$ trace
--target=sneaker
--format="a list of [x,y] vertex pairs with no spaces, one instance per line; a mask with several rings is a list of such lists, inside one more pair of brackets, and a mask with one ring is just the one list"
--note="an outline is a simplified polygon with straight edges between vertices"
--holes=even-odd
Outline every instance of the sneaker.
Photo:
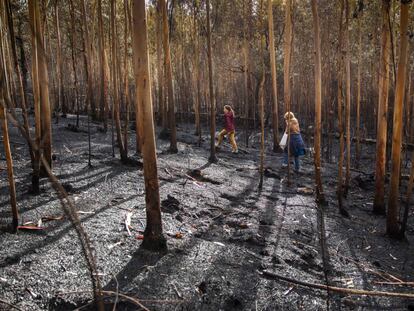
[[232,150],[232,153],[237,154],[238,154],[238,149],[234,150]]
[[288,164],[284,163],[282,163],[282,167],[286,168],[287,166],[288,168]]

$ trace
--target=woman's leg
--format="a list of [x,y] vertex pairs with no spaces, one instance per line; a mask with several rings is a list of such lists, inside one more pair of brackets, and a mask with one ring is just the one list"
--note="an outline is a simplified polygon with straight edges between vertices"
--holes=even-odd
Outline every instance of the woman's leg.
[[300,167],[300,160],[299,156],[295,156],[294,159],[295,170],[298,171],[299,171]]
[[288,165],[288,155],[287,148],[285,148],[283,154],[283,165],[286,166]]
[[239,151],[238,150],[237,144],[235,138],[235,131],[231,131],[228,136],[229,136],[229,140],[232,147],[232,151],[235,152]]
[[218,137],[218,141],[216,146],[222,145],[221,144],[222,142],[224,137],[227,133],[226,129],[224,129],[219,133]]

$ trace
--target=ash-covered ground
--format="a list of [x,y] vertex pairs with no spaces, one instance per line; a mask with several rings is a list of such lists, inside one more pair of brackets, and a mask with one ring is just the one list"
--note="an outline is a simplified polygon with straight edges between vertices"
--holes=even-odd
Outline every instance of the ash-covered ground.
[[[112,157],[112,133],[100,133],[98,124],[92,123],[92,168],[88,168],[88,133],[68,131],[68,123],[75,124],[74,116],[53,125],[54,173],[65,187],[79,212],[84,228],[92,240],[103,289],[136,297],[150,310],[414,310],[414,300],[348,295],[305,288],[298,285],[264,276],[262,271],[269,271],[297,280],[346,288],[413,293],[413,287],[400,282],[414,281],[413,220],[409,225],[406,241],[392,240],[385,235],[385,218],[372,214],[374,157],[372,146],[364,146],[361,170],[353,170],[351,188],[345,202],[351,218],[345,218],[339,214],[336,201],[337,164],[323,164],[323,182],[328,205],[320,208],[315,202],[313,166],[311,155],[303,157],[301,173],[292,173],[290,187],[287,182],[287,170],[281,167],[282,153],[271,153],[270,140],[266,154],[263,190],[258,190],[259,136],[252,134],[249,149],[243,146],[241,130],[238,135],[241,152],[234,155],[226,142],[217,154],[219,163],[208,164],[209,150],[208,130],[204,132],[202,146],[198,146],[193,126],[181,124],[178,129],[179,153],[168,154],[168,141],[157,139],[159,176],[164,228],[169,250],[167,254],[154,254],[140,249],[140,236],[145,227],[145,211],[143,173],[139,167],[121,165],[116,148],[116,158]],[[21,215],[21,223],[42,221],[43,230],[22,230],[14,235],[5,229],[10,221],[9,192],[3,146],[0,147],[0,247],[0,298],[23,310],[72,310],[91,303],[91,281],[76,232],[64,215],[57,196],[47,179],[42,179],[41,194],[36,196],[29,194],[31,168],[24,140],[15,128],[10,125],[18,204]],[[120,298],[117,303],[117,310],[137,310],[136,306]],[[130,131],[130,154],[135,153],[135,131]],[[126,229],[125,220],[128,214],[132,217],[130,235]],[[109,311],[115,299],[107,299]],[[0,303],[0,310],[9,310],[8,306]],[[86,129],[86,122],[83,118],[81,129]],[[404,195],[406,179],[401,187]]]

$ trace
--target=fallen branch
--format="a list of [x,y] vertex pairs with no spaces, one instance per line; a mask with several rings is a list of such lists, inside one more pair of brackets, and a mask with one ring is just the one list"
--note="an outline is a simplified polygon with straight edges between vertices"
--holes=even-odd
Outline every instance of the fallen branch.
[[337,287],[320,284],[310,283],[303,281],[301,281],[287,277],[279,275],[269,271],[264,270],[262,274],[268,277],[274,278],[305,287],[323,290],[328,290],[334,292],[352,295],[378,296],[386,297],[405,298],[414,299],[414,294],[404,293],[399,293],[379,291],[373,291],[354,289]]
[[[143,305],[138,299],[128,296],[124,294],[119,293],[112,291],[101,291],[102,294],[110,297],[112,296],[122,298],[125,300],[130,302],[137,306],[146,311],[151,311]],[[84,291],[75,291],[62,293],[58,293],[59,296],[62,295],[76,294],[93,293],[93,291],[89,291],[88,290]]]
[[0,303],[8,306],[14,309],[21,311],[23,311],[23,310],[17,307],[6,301],[2,299],[0,299]]

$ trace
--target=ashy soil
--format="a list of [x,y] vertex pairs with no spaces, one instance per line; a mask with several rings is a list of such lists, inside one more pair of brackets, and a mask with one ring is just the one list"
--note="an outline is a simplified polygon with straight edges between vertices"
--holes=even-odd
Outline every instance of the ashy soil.
[[[244,147],[242,133],[237,137],[242,150],[233,155],[227,142],[220,148],[217,165],[208,163],[209,149],[208,130],[204,133],[202,145],[198,146],[193,126],[181,125],[178,129],[179,153],[168,154],[168,141],[157,139],[158,163],[164,228],[169,250],[166,254],[151,253],[140,249],[142,231],[145,227],[145,210],[143,172],[137,165],[123,166],[115,148],[116,157],[112,157],[112,135],[98,131],[100,124],[92,123],[92,168],[87,168],[88,152],[87,133],[68,130],[68,123],[75,124],[74,116],[53,125],[54,172],[75,203],[85,230],[92,240],[103,288],[139,299],[150,310],[414,310],[414,300],[346,295],[306,288],[263,275],[263,270],[301,281],[357,289],[413,293],[413,288],[400,282],[414,282],[413,223],[412,216],[405,241],[389,239],[385,234],[385,217],[372,214],[374,155],[372,146],[364,146],[361,170],[353,170],[350,190],[345,202],[350,218],[339,215],[336,200],[337,165],[324,163],[322,173],[328,206],[320,207],[315,204],[313,164],[310,155],[303,157],[301,173],[292,173],[290,187],[287,181],[287,170],[281,167],[282,154],[266,150],[264,189],[258,190],[259,135],[251,135],[249,148]],[[21,230],[16,235],[5,230],[11,219],[6,167],[3,149],[0,154],[0,248],[0,298],[23,310],[71,310],[91,303],[91,281],[75,230],[64,216],[58,198],[47,180],[42,179],[40,196],[29,195],[31,169],[23,139],[16,129],[10,126],[18,201],[22,223],[41,221],[42,230]],[[117,302],[117,310],[137,310],[136,306],[120,298]],[[130,132],[130,155],[135,152],[134,132]],[[131,217],[130,235],[126,229],[125,221],[129,213]],[[81,129],[86,129],[86,119],[81,119]],[[115,299],[107,299],[109,311]],[[8,306],[0,303],[0,310],[10,310]],[[402,194],[406,183],[403,179]]]

